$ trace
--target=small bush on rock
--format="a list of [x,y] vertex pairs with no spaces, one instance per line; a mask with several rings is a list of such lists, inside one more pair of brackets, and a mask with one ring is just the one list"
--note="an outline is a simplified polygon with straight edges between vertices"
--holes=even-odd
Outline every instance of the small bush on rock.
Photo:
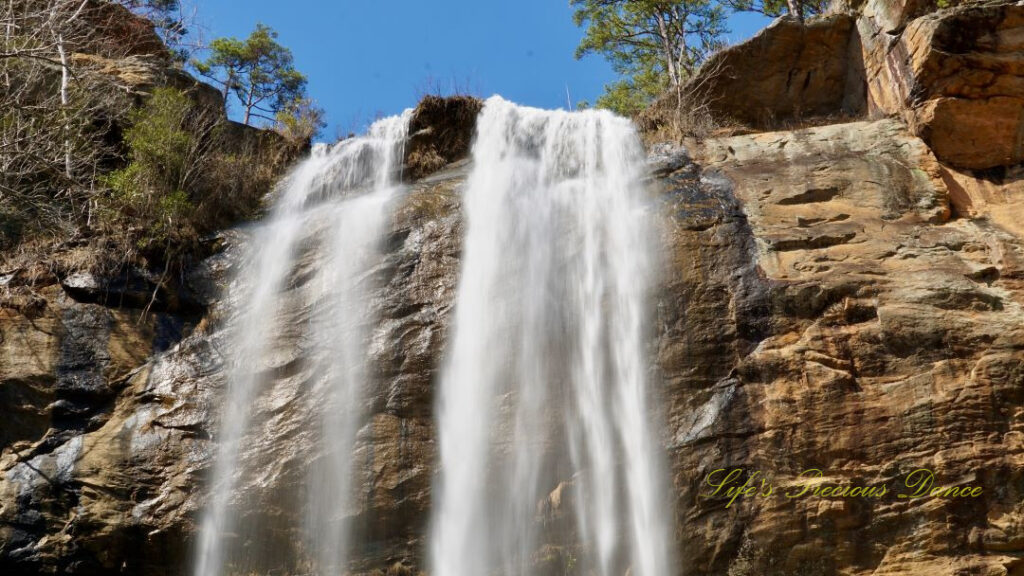
[[189,195],[202,188],[205,167],[211,162],[221,121],[215,114],[195,104],[182,91],[171,88],[156,89],[148,103],[130,114],[130,127],[125,133],[129,162],[124,168],[112,172],[100,180],[111,189],[103,213],[107,225],[116,229],[126,218],[142,229],[142,235],[137,240],[142,248],[155,244],[174,244],[189,240],[194,231],[190,225],[196,208]]
[[168,261],[194,250],[203,235],[254,215],[262,197],[272,185],[276,168],[281,159],[268,154],[265,140],[274,135],[230,123],[220,111],[199,104],[182,91],[171,88],[158,88],[144,105],[130,114],[130,127],[124,133],[128,164],[99,179],[110,191],[101,201],[99,229],[122,244],[124,258],[150,254],[152,260]]

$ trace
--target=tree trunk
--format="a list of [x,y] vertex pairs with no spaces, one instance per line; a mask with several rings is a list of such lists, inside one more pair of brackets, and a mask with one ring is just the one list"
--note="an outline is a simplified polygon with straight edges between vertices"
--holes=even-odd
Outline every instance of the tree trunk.
[[255,93],[256,89],[255,82],[255,70],[257,66],[256,60],[250,64],[248,71],[248,76],[249,84],[247,87],[247,92],[245,106],[244,124],[249,125],[252,110],[256,103],[255,98]]
[[253,101],[254,99],[254,93],[252,88],[250,88],[245,105],[245,111],[243,123],[246,125],[249,125],[251,115],[251,111],[254,105]]
[[[70,77],[66,52],[64,46],[63,35],[58,35],[57,47],[60,59],[62,75],[61,76],[60,95],[61,105],[63,109],[63,113],[67,118],[68,94],[68,88]],[[65,125],[65,174],[69,180],[72,176],[72,153],[68,123],[66,120]]]
[[675,62],[675,56],[671,41],[663,16],[657,13],[655,17],[658,24],[659,33],[667,69],[670,81],[673,86],[679,86],[680,82],[679,74]]
[[[63,34],[58,33],[56,38],[57,48],[61,64],[61,74],[60,97],[62,107],[65,120],[65,174],[69,180],[72,178],[72,168],[73,164],[72,147],[70,137],[70,131],[67,108],[69,104],[68,90],[70,81],[70,71],[66,52],[64,44]],[[69,24],[77,19],[88,3],[88,0],[83,0],[74,13],[67,19],[66,23]],[[54,8],[56,11],[57,5]]]
[[226,107],[227,103],[228,105],[228,100],[231,86],[233,82],[233,75],[229,72],[226,80],[224,84],[223,95],[223,101]]
[[787,0],[788,10],[790,14],[798,19],[798,21],[802,22],[804,21],[802,7],[802,2],[799,0]]

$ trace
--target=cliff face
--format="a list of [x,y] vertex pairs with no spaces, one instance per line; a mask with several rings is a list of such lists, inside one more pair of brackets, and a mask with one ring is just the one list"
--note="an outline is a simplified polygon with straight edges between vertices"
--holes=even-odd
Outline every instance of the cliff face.
[[[670,445],[674,447],[679,527],[695,572],[719,574],[801,574],[1012,573],[1019,565],[1022,511],[1021,370],[1024,357],[1019,265],[1024,245],[1018,233],[978,214],[973,219],[953,216],[943,170],[924,144],[891,119],[709,141],[698,160],[703,180],[742,207],[750,256],[758,274],[713,282],[723,269],[711,259],[693,258],[691,245],[737,251],[732,221],[680,234],[693,240],[672,243],[698,302],[710,300],[708,316],[692,321],[693,300],[682,299],[671,321],[679,336],[661,339],[661,363],[671,398]],[[936,485],[983,486],[983,497],[901,499],[908,476],[921,467],[935,471]],[[715,490],[705,482],[710,472],[743,468],[760,492],[765,476],[776,491],[769,497],[704,498]],[[800,496],[803,473],[811,468],[823,471],[815,485],[887,486],[889,493],[881,498]],[[736,336],[715,326],[727,317]],[[758,333],[760,341],[735,344]],[[718,366],[709,371],[708,359],[718,357]],[[724,293],[715,300],[706,297],[717,289]]]
[[[821,115],[889,111],[892,117],[652,147],[650,184],[661,207],[664,265],[652,346],[675,490],[676,537],[686,574],[1018,574],[1024,571],[1024,179],[1013,152],[1019,146],[1020,123],[1001,103],[1021,96],[1024,79],[1016,47],[1024,8],[1007,2],[920,15],[910,6],[868,2],[859,14],[829,19],[797,33],[780,22],[754,41],[769,47],[810,40],[817,54],[840,54],[834,62],[803,57],[779,65],[779,77],[765,76],[762,109],[754,119],[783,119],[798,109]],[[224,232],[220,241],[227,248],[198,265],[144,317],[153,287],[143,277],[100,279],[70,273],[54,277],[31,269],[0,274],[0,392],[7,423],[0,428],[0,572],[177,574],[187,570],[224,385],[224,306],[217,295],[230,275],[235,247],[246,241],[245,229]],[[452,314],[463,228],[459,191],[466,172],[464,161],[413,183],[393,214],[385,259],[375,273],[381,287],[373,305],[380,319],[372,336],[370,422],[358,434],[359,504],[356,566],[362,572],[402,563],[420,569],[437,448],[434,446],[433,387]],[[241,458],[257,471],[239,481],[254,500],[244,536],[260,540],[254,553],[286,550],[294,536],[278,521],[295,495],[301,465],[312,458],[305,440],[309,399],[301,353],[285,353],[265,359],[275,382],[254,406],[256,427]],[[978,498],[898,498],[909,474],[922,467],[934,471],[936,486],[981,486]],[[465,134],[431,147],[429,134],[450,126],[445,113],[419,119],[420,166],[451,161]],[[817,485],[887,486],[882,498],[805,495],[789,499],[805,470],[821,470]],[[706,496],[715,490],[705,481],[716,470],[742,469],[760,491],[763,477],[774,493],[728,498]],[[804,64],[827,70],[828,94],[802,105]],[[558,526],[561,487],[554,486],[539,521]],[[289,307],[284,326],[300,326],[312,311]],[[744,65],[743,46],[725,54],[734,70]],[[1017,126],[1017,140],[1002,140],[1004,125]]]

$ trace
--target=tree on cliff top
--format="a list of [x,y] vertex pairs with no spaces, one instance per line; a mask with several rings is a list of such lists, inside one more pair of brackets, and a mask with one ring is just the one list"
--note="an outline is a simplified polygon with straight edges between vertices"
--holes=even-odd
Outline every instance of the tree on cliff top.
[[721,36],[726,32],[724,11],[718,3],[711,0],[569,0],[574,10],[574,21],[579,26],[585,26],[585,35],[576,51],[577,59],[589,54],[602,54],[624,79],[605,87],[605,93],[597,100],[597,105],[628,115],[638,112],[668,88],[678,91],[710,53],[721,46]]
[[268,26],[257,24],[256,28],[245,41],[234,38],[219,38],[210,43],[211,54],[206,61],[194,61],[193,65],[199,73],[221,85],[225,104],[233,92],[244,109],[244,123],[249,124],[254,117],[275,123],[277,114],[304,96],[307,78],[295,69],[291,51],[277,42],[277,33]]
[[734,10],[760,13],[770,17],[777,17],[787,13],[794,16],[802,22],[806,16],[811,16],[823,13],[830,4],[830,0],[724,0],[725,4]]

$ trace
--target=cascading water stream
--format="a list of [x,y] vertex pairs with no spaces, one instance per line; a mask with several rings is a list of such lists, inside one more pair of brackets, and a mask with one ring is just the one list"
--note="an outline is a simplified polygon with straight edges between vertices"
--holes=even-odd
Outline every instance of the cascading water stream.
[[[237,494],[239,478],[248,472],[242,459],[243,445],[251,427],[251,407],[269,383],[267,358],[277,351],[274,326],[288,298],[301,298],[314,310],[304,340],[308,348],[302,352],[314,363],[312,388],[320,422],[310,468],[306,471],[308,500],[301,514],[305,541],[303,564],[312,566],[315,573],[344,573],[349,536],[344,512],[352,490],[352,454],[357,430],[362,422],[361,406],[364,400],[367,314],[368,272],[378,261],[380,244],[389,204],[397,186],[410,112],[401,115],[376,122],[365,136],[342,141],[331,149],[319,148],[291,174],[267,222],[256,230],[229,293],[231,307],[228,386],[211,478],[211,499],[202,517],[194,567],[195,576],[213,576],[261,569],[230,553],[227,536],[238,528]],[[289,279],[296,271],[301,246],[310,245],[318,251],[314,275],[300,290],[288,290]]]
[[430,551],[433,576],[471,576],[536,573],[541,556],[544,505],[549,493],[574,493],[575,524],[577,548],[563,552],[561,571],[604,575],[665,576],[675,572],[669,546],[670,522],[663,497],[662,464],[648,397],[645,346],[648,289],[652,286],[654,241],[642,183],[644,157],[632,124],[607,112],[551,112],[519,107],[495,97],[488,100],[478,121],[472,169],[464,196],[468,227],[455,312],[454,333],[441,379],[437,415],[442,477],[435,489]]

